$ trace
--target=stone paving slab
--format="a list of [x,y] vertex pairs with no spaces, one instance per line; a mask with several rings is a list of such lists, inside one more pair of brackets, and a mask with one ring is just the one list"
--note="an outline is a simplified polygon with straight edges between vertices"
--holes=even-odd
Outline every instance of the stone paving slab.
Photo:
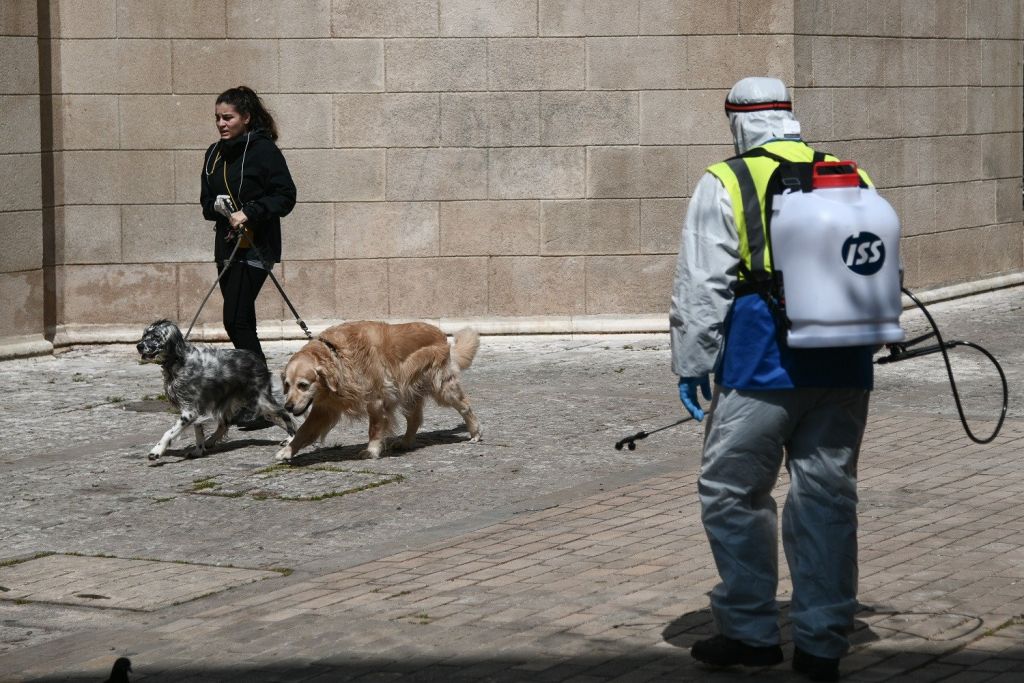
[[185,602],[233,587],[269,578],[278,578],[280,574],[274,572],[117,558],[58,555],[48,555],[0,567],[0,600],[47,603],[142,611],[150,611]]
[[[0,601],[0,680],[102,680],[116,655],[132,657],[138,681],[492,680],[496,681],[791,680],[789,664],[764,670],[707,671],[689,659],[688,646],[712,629],[706,594],[716,582],[695,496],[701,428],[690,423],[653,435],[631,452],[611,448],[621,436],[671,423],[680,416],[664,334],[536,338],[486,337],[465,383],[484,425],[484,443],[468,444],[457,415],[437,409],[427,416],[421,448],[373,462],[372,470],[402,480],[316,501],[200,494],[195,483],[211,480],[236,492],[267,474],[278,433],[230,433],[225,447],[206,458],[146,467],[144,454],[173,418],[157,410],[160,377],[123,347],[82,348],[54,357],[0,363],[0,382],[25,389],[0,395],[0,465],[5,473],[0,501],[0,560],[51,551],[227,565],[260,571],[287,567],[292,573],[146,613]],[[1002,435],[990,445],[975,445],[964,437],[939,359],[932,357],[880,368],[860,468],[861,601],[853,652],[842,662],[848,681],[1024,680],[1024,507],[1020,458],[1024,410],[1013,402]],[[1015,388],[1024,372],[1020,288],[931,306],[947,337],[977,340],[1000,357]],[[998,410],[997,383],[983,362],[959,349],[953,358],[972,429],[985,433]],[[365,424],[349,424],[294,468],[304,491],[332,468],[356,471],[368,465],[351,462],[365,443]],[[271,366],[280,366],[297,344],[269,343]],[[789,586],[783,563],[779,597],[785,609]],[[906,316],[910,335],[923,332],[919,316]],[[783,473],[775,496],[781,500],[788,484]]]

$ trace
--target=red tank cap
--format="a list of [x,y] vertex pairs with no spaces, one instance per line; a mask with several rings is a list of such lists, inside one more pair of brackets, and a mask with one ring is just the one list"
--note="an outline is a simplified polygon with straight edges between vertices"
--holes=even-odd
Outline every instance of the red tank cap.
[[824,161],[814,163],[812,171],[812,189],[824,189],[846,187],[859,187],[860,181],[856,163],[849,160],[841,161]]

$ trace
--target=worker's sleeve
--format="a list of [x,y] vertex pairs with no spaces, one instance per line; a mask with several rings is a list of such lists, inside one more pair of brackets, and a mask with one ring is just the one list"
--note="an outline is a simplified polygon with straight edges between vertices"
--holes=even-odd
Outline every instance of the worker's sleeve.
[[713,372],[722,344],[724,323],[733,298],[732,286],[736,279],[739,260],[739,241],[730,198],[722,183],[713,175],[706,173],[698,183],[690,200],[682,232],[670,311],[670,329],[673,372],[680,377],[698,377]]

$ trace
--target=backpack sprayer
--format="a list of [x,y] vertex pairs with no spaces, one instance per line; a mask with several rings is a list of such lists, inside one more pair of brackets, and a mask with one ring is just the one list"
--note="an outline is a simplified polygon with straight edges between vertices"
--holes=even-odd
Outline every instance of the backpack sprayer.
[[[877,365],[888,364],[942,352],[958,415],[968,437],[979,444],[991,443],[1001,429],[1008,408],[1008,390],[1005,374],[995,357],[980,345],[966,341],[945,341],[925,305],[903,286],[899,255],[900,222],[890,204],[872,188],[862,186],[855,162],[849,161],[812,163],[810,188],[773,195],[769,220],[774,279],[759,292],[776,316],[787,345],[795,349],[866,345],[886,346],[890,354],[874,361]],[[947,351],[958,346],[971,347],[984,355],[994,364],[1002,383],[1002,407],[995,429],[986,438],[978,438],[968,426]],[[907,341],[898,320],[902,311],[901,290],[922,311],[933,331]],[[663,427],[638,433],[617,441],[614,448],[635,450],[635,441],[693,419],[688,417]],[[925,347],[911,348],[934,337],[937,343]]]

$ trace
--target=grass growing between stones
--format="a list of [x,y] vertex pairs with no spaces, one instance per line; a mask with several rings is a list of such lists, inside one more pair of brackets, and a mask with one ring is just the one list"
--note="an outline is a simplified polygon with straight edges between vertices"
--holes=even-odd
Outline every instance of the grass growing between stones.
[[[314,465],[303,467],[295,467],[286,463],[280,463],[256,470],[249,474],[232,477],[225,475],[206,477],[194,481],[187,492],[224,497],[234,497],[249,496],[256,500],[273,500],[311,502],[321,501],[374,489],[385,485],[404,481],[404,475],[378,472],[366,469],[355,470],[325,465]],[[352,479],[373,478],[363,484]]]

